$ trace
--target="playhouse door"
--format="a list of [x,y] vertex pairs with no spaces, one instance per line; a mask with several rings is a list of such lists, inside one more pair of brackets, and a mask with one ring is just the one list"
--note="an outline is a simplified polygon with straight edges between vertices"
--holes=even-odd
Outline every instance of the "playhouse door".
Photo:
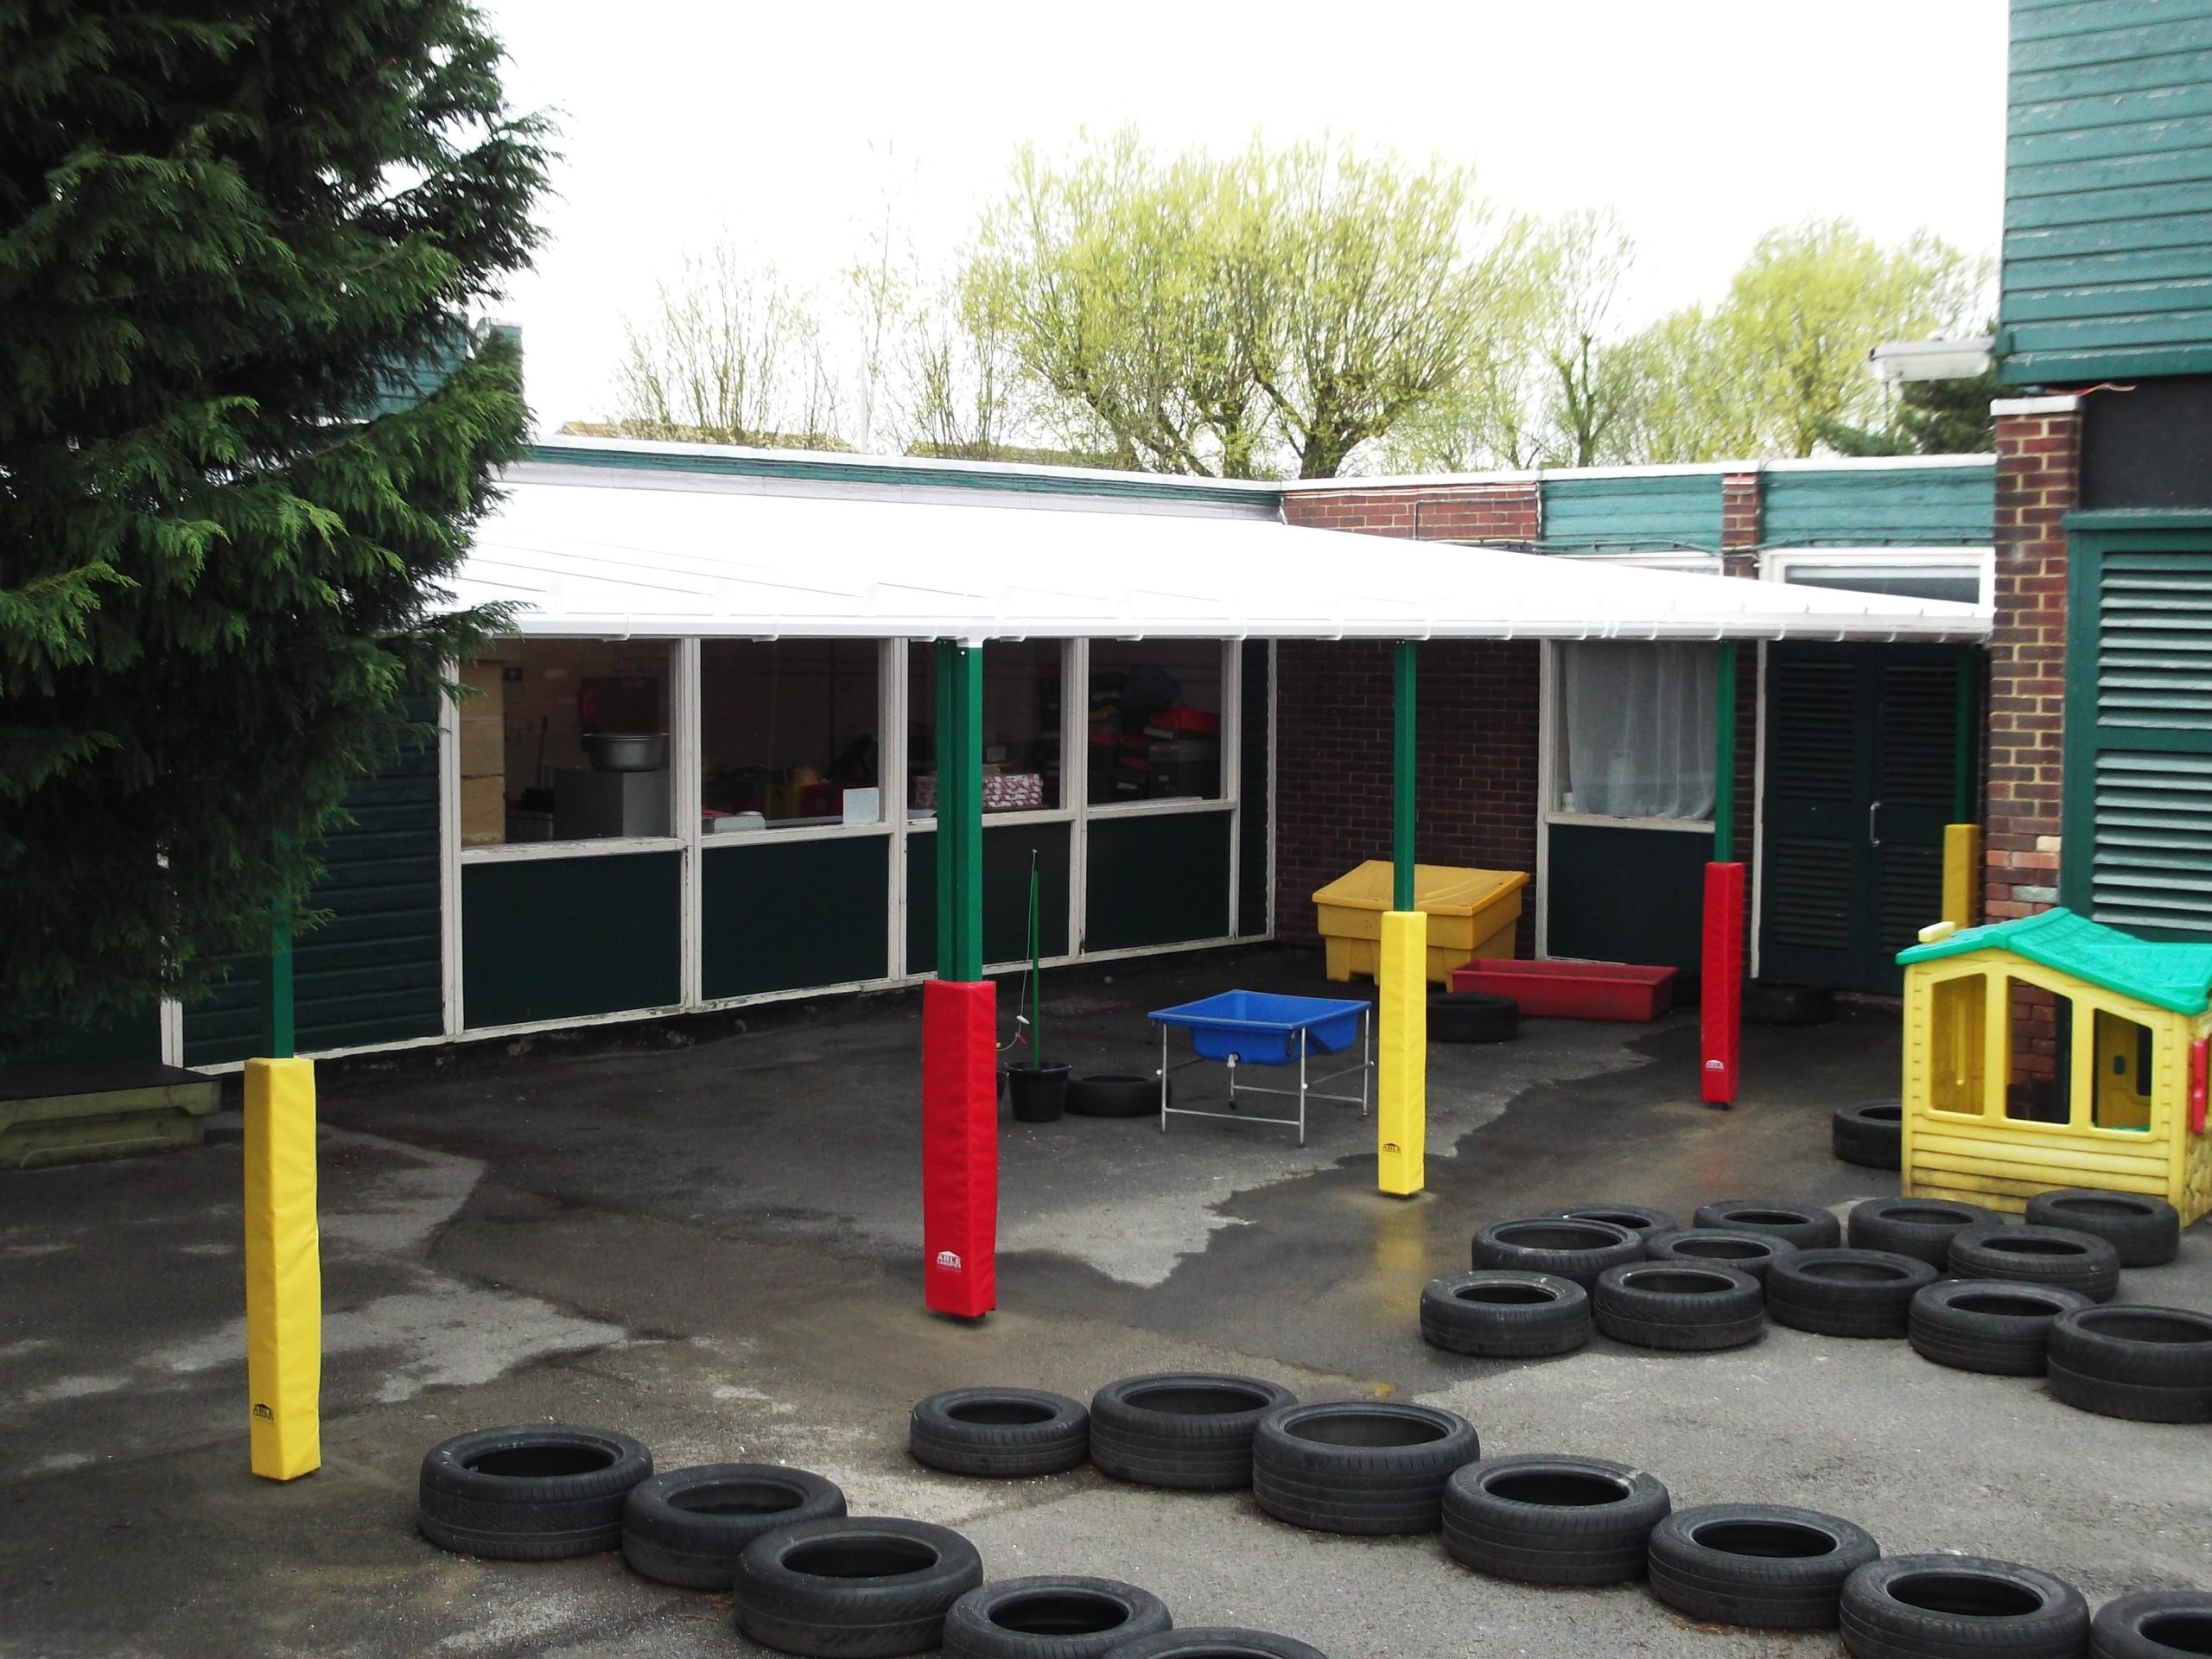
[[1959,759],[1960,678],[1966,658],[1954,647],[1777,645],[1769,653],[1761,868],[1761,974],[1770,977],[1814,981],[1853,990],[1897,995],[1903,982],[1894,956],[1941,914],[1942,830],[1953,815]]

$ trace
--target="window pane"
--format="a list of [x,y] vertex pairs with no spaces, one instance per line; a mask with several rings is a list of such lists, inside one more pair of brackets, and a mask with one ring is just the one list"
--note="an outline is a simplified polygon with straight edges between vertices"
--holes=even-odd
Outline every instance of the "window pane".
[[709,834],[742,833],[766,828],[880,822],[878,645],[869,640],[785,640],[761,642],[712,640],[701,645],[702,828]]
[[1980,572],[1973,568],[1920,568],[1890,566],[1855,567],[1812,566],[1788,569],[1784,583],[1822,588],[1974,604],[1980,603],[1982,589]]
[[1979,974],[1939,982],[1931,994],[1930,1109],[1936,1111],[1980,1116],[1986,1112],[1986,977]]
[[2151,1028],[2101,1007],[2094,1014],[2095,1058],[2094,1073],[2093,1122],[2095,1128],[2147,1132],[2150,1126],[2154,1037]]
[[1094,805],[1149,799],[1217,799],[1222,793],[1220,745],[1224,645],[1213,640],[1100,641],[1092,644],[1089,679],[1088,799]]
[[2072,1120],[2071,1054],[2073,1000],[2026,981],[2009,977],[2005,982],[2012,1071],[2006,1092],[2005,1116],[2015,1120],[2063,1124]]
[[462,844],[470,847],[527,841],[567,841],[671,835],[672,795],[668,744],[671,648],[665,641],[505,641],[463,670],[462,679],[480,694],[463,701],[460,712]]
[[[990,812],[1058,808],[1061,804],[1061,718],[1064,645],[1058,640],[988,641],[982,650],[982,810]],[[937,802],[937,761],[935,645],[924,643],[911,647],[908,807],[915,817],[933,817]]]
[[1555,804],[1560,810],[1614,817],[1707,820],[1713,804],[1717,651],[1713,645],[1671,643],[1578,642],[1559,646],[1559,744]]

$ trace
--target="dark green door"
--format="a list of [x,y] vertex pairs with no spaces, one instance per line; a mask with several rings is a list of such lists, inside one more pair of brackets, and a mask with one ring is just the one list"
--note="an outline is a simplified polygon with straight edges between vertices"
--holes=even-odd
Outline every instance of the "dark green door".
[[1769,653],[1760,969],[1764,976],[1812,981],[1854,990],[1896,995],[1902,986],[1894,956],[1941,915],[1943,829],[1956,810],[1963,653],[1955,647],[1777,645]]

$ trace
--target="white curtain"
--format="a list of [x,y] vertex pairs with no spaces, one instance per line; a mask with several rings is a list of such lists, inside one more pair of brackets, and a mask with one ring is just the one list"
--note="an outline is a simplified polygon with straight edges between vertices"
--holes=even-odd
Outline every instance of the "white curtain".
[[1672,643],[1575,642],[1558,647],[1560,733],[1557,788],[1559,810],[1603,816],[1709,820],[1713,805],[1717,650],[1713,645]]

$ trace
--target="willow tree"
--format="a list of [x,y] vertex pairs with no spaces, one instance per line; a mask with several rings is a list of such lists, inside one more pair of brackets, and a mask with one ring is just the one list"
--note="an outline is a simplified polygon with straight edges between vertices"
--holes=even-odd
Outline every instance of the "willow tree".
[[1516,275],[1466,170],[1435,163],[1420,170],[1332,142],[1160,159],[1128,132],[1056,162],[1024,149],[1008,196],[987,215],[969,280],[993,295],[1024,369],[1058,407],[1066,437],[1149,469],[1233,476],[1332,476],[1459,380],[1489,340],[1493,312]]
[[200,5],[16,0],[0,8],[0,1046],[17,1047],[204,984],[219,955],[264,949],[273,907],[300,905],[315,874],[312,848],[355,775],[410,732],[405,698],[496,618],[451,610],[444,591],[501,462],[518,453],[527,430],[515,347],[471,330],[470,318],[531,256],[546,160],[540,123],[510,113],[499,82],[500,48],[460,0],[213,0]]

